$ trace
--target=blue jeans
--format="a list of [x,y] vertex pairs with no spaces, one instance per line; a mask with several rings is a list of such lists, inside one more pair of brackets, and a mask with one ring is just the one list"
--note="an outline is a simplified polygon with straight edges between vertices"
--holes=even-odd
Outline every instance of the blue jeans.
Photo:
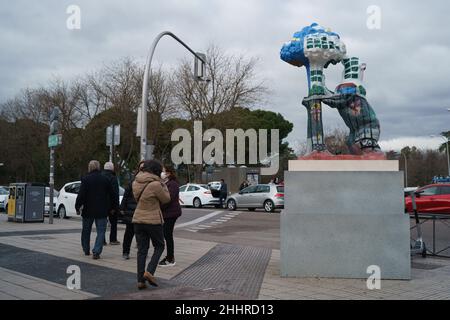
[[104,240],[106,231],[107,223],[107,218],[90,218],[92,217],[87,218],[83,217],[82,222],[82,226],[81,243],[83,250],[86,254],[90,252],[90,237],[93,223],[95,222],[97,233],[95,244],[92,253],[95,255],[99,255],[102,253],[103,245]]

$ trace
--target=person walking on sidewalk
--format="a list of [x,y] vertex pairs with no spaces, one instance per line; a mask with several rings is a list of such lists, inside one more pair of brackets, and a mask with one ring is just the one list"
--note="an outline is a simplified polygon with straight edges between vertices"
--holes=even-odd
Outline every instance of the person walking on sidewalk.
[[111,208],[118,209],[119,205],[118,201],[114,202],[117,199],[113,197],[114,193],[111,183],[101,174],[100,167],[100,163],[95,160],[91,160],[88,166],[88,174],[81,179],[81,184],[79,192],[76,199],[75,207],[77,214],[81,214],[82,218],[82,227],[81,242],[83,250],[86,256],[90,255],[90,237],[93,223],[95,223],[97,235],[92,253],[94,259],[99,259],[102,252],[106,229],[108,212]]
[[[102,173],[108,180],[113,188],[113,192],[112,199],[114,203],[119,202],[119,186],[118,182],[117,177],[114,170],[114,164],[111,162],[106,162],[104,165],[104,169]],[[117,239],[117,227],[118,213],[115,208],[111,207],[108,211],[108,217],[110,224],[110,235],[109,239],[111,245],[118,245],[121,243]],[[106,244],[106,237],[103,243]]]
[[133,217],[137,204],[133,194],[132,188],[132,184],[144,161],[141,161],[138,165],[138,167],[133,176],[130,182],[125,190],[120,207],[122,215],[121,219],[126,226],[123,242],[123,257],[125,260],[129,260],[130,251],[132,240],[135,234],[134,230],[134,226],[132,222]]
[[179,201],[179,185],[174,168],[169,166],[165,166],[161,176],[162,179],[166,184],[170,194],[170,202],[167,204],[161,206],[164,220],[164,226],[163,224],[164,233],[164,237],[166,242],[167,254],[165,258],[161,262],[160,260],[159,266],[165,267],[166,266],[173,266],[175,265],[173,232],[176,221],[181,215],[182,213],[181,207]]
[[[164,221],[160,205],[165,204],[170,202],[170,195],[166,185],[161,180],[162,167],[161,163],[155,160],[146,160],[143,164],[132,185],[133,191],[137,204],[133,218],[136,239],[138,247],[137,264],[137,273],[138,289],[144,289],[147,287],[145,283],[146,279],[152,286],[158,286],[154,275],[160,258],[164,251],[164,236],[163,227]],[[151,239],[154,251],[150,261],[146,267],[146,260]]]

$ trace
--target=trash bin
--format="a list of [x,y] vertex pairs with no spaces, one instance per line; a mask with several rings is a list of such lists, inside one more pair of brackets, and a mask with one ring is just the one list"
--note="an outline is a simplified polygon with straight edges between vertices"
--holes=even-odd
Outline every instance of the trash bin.
[[35,183],[14,183],[10,185],[10,192],[8,202],[8,221],[19,222],[44,222],[45,198],[45,184]]

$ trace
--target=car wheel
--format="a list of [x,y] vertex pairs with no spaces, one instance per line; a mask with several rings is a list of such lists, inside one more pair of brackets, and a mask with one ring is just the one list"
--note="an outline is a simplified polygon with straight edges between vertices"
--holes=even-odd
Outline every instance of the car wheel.
[[60,219],[64,219],[67,218],[66,211],[65,207],[63,205],[59,207],[58,211],[58,215]]
[[229,199],[231,200],[228,200],[227,204],[227,208],[230,210],[235,211],[237,208],[236,201],[233,199]]
[[193,202],[194,209],[195,208],[201,208],[202,206],[201,200],[199,198],[195,198]]
[[275,209],[274,203],[270,200],[266,200],[264,203],[264,208],[265,212],[273,212]]
[[248,208],[249,211],[255,211],[256,208]]

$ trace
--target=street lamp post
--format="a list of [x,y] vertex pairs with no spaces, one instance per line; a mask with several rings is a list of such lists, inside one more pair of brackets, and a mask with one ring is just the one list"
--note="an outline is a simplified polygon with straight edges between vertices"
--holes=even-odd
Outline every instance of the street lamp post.
[[448,176],[450,176],[450,164],[449,149],[449,139],[446,137],[445,136],[446,144],[447,158],[448,172]]
[[403,155],[405,163],[405,187],[408,187],[408,175],[407,162],[407,158],[405,154],[403,153],[400,154]]
[[[191,53],[195,56],[196,60],[196,75],[198,68],[198,60],[200,60],[202,64],[202,75],[196,77],[199,81],[204,75],[206,60],[205,55],[194,52],[193,50],[175,35],[171,32],[165,31],[159,34],[154,40],[150,49],[146,64],[143,82],[142,97],[142,103],[140,115],[138,113],[138,122],[140,121],[140,156],[141,160],[147,160],[147,103],[149,86],[149,80],[151,76],[151,64],[154,53],[157,45],[160,39],[164,36],[169,36],[173,38],[183,46]],[[152,158],[153,149],[150,149],[150,154],[148,158]]]

